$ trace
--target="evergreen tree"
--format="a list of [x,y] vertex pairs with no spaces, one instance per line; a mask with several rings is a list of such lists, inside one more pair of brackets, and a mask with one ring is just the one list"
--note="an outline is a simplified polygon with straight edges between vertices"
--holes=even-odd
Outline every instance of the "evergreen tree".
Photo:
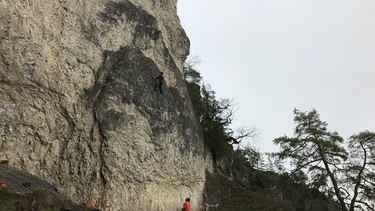
[[280,145],[281,149],[279,156],[282,159],[288,158],[292,160],[292,166],[294,169],[291,174],[297,173],[301,174],[300,170],[307,170],[306,175],[310,176],[309,180],[312,187],[315,188],[328,191],[330,188],[330,184],[332,184],[334,193],[340,204],[342,211],[348,211],[338,183],[337,174],[340,170],[339,165],[348,159],[348,154],[342,145],[344,139],[335,132],[329,132],[327,129],[327,123],[320,120],[318,112],[315,110],[305,113],[295,109],[294,112],[295,116],[294,120],[296,124],[295,131],[295,137],[281,137],[274,140],[274,143]]
[[368,210],[375,210],[374,204],[375,194],[375,133],[367,131],[365,131],[358,134],[351,136],[349,141],[348,146],[350,152],[349,161],[345,167],[343,172],[344,174],[344,179],[343,184],[346,184],[346,189],[347,198],[351,199],[350,204],[349,210],[353,211],[357,209],[361,206]]
[[374,211],[375,193],[375,133],[367,131],[351,136],[347,146],[348,150],[345,150],[343,139],[335,132],[329,132],[327,129],[327,124],[319,119],[319,115],[317,111],[304,112],[294,109],[295,116],[294,120],[296,124],[294,137],[281,137],[274,140],[274,143],[280,145],[282,151],[278,153],[279,159],[291,159],[293,169],[291,173],[292,178],[307,182],[312,187],[320,190],[324,192],[329,196],[332,191],[340,204],[342,211],[350,211],[363,210]]
[[201,91],[202,96],[201,103],[202,108],[202,112],[200,118],[200,122],[203,129],[203,133],[204,139],[211,151],[215,160],[221,158],[226,155],[230,154],[232,147],[228,142],[231,138],[228,132],[228,127],[231,122],[231,120],[228,116],[224,116],[226,110],[230,105],[224,102],[220,102],[215,99],[215,94],[213,90],[209,90],[203,85]]
[[214,159],[214,161],[228,155],[232,154],[233,150],[232,145],[236,144],[238,145],[244,138],[256,136],[256,129],[249,130],[242,128],[238,130],[235,135],[234,131],[229,127],[233,120],[234,111],[232,102],[228,99],[217,100],[214,91],[209,86],[201,85],[202,77],[198,71],[193,66],[200,62],[195,58],[186,62],[184,66],[184,74],[187,87],[195,112],[200,121],[203,131],[204,141],[211,151]]

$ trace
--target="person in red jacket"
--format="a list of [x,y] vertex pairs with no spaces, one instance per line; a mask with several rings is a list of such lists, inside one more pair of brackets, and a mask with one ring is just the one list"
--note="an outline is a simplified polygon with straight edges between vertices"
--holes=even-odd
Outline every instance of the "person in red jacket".
[[183,203],[183,208],[180,210],[185,211],[190,211],[190,198],[186,198],[184,204]]
[[87,208],[92,209],[97,209],[99,208],[95,205],[89,205],[91,206],[87,206]]
[[6,186],[5,181],[4,183],[1,179],[0,181],[0,187],[2,188],[6,188]]

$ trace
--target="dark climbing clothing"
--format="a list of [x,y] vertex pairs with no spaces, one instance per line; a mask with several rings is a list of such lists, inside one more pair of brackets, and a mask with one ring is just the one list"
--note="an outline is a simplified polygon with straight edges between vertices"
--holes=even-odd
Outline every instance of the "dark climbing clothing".
[[159,90],[162,95],[163,93],[163,88],[164,78],[163,74],[159,74],[158,78],[157,76],[156,78],[156,82],[154,90],[157,91],[155,90]]
[[164,81],[164,77],[161,73],[158,77],[155,78],[162,82]]

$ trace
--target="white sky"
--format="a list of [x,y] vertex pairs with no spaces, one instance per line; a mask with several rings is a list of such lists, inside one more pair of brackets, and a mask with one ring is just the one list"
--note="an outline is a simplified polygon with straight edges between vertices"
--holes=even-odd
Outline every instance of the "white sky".
[[375,131],[375,1],[371,0],[239,0],[232,1],[224,0],[178,0],[178,13],[182,24],[191,42],[191,55],[198,57],[201,61],[197,68],[203,76],[205,82],[210,84],[218,97],[232,99],[239,108],[235,114],[235,119],[232,129],[243,126],[257,128],[261,134],[253,144],[263,152],[278,151],[272,140],[283,135],[293,136],[293,112],[294,108],[309,112],[314,107],[320,114],[321,120],[327,122],[329,131],[336,131],[346,139],[351,135],[366,130]]

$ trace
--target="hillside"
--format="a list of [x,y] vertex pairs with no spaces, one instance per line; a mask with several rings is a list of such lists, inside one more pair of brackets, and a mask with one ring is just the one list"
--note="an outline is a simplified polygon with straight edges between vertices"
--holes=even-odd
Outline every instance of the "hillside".
[[[248,169],[246,177],[239,178],[227,177],[220,173],[207,173],[206,187],[204,196],[206,207],[201,210],[214,211],[336,211],[340,210],[338,204],[317,191],[307,188],[306,186],[293,183],[291,179],[285,175],[279,175],[273,172],[267,172]],[[53,185],[46,181],[40,179],[36,176],[7,165],[0,165],[0,179],[6,182],[7,188],[0,189],[0,211],[25,211],[29,210],[36,211],[87,211],[92,210],[84,206],[85,202],[75,203],[70,200],[56,189]]]
[[94,209],[88,209],[83,202],[79,204],[74,203],[67,197],[62,194],[51,184],[46,181],[42,180],[36,176],[11,166],[0,164],[0,180],[6,182],[7,188],[0,188],[0,211],[55,211],[88,211]]
[[251,170],[246,177],[238,178],[229,178],[220,174],[209,174],[207,180],[205,196],[207,207],[209,211],[339,211],[340,207],[333,199],[328,197],[316,190],[313,190],[303,185],[295,184],[287,175],[280,175],[273,172],[267,172],[255,170]]

